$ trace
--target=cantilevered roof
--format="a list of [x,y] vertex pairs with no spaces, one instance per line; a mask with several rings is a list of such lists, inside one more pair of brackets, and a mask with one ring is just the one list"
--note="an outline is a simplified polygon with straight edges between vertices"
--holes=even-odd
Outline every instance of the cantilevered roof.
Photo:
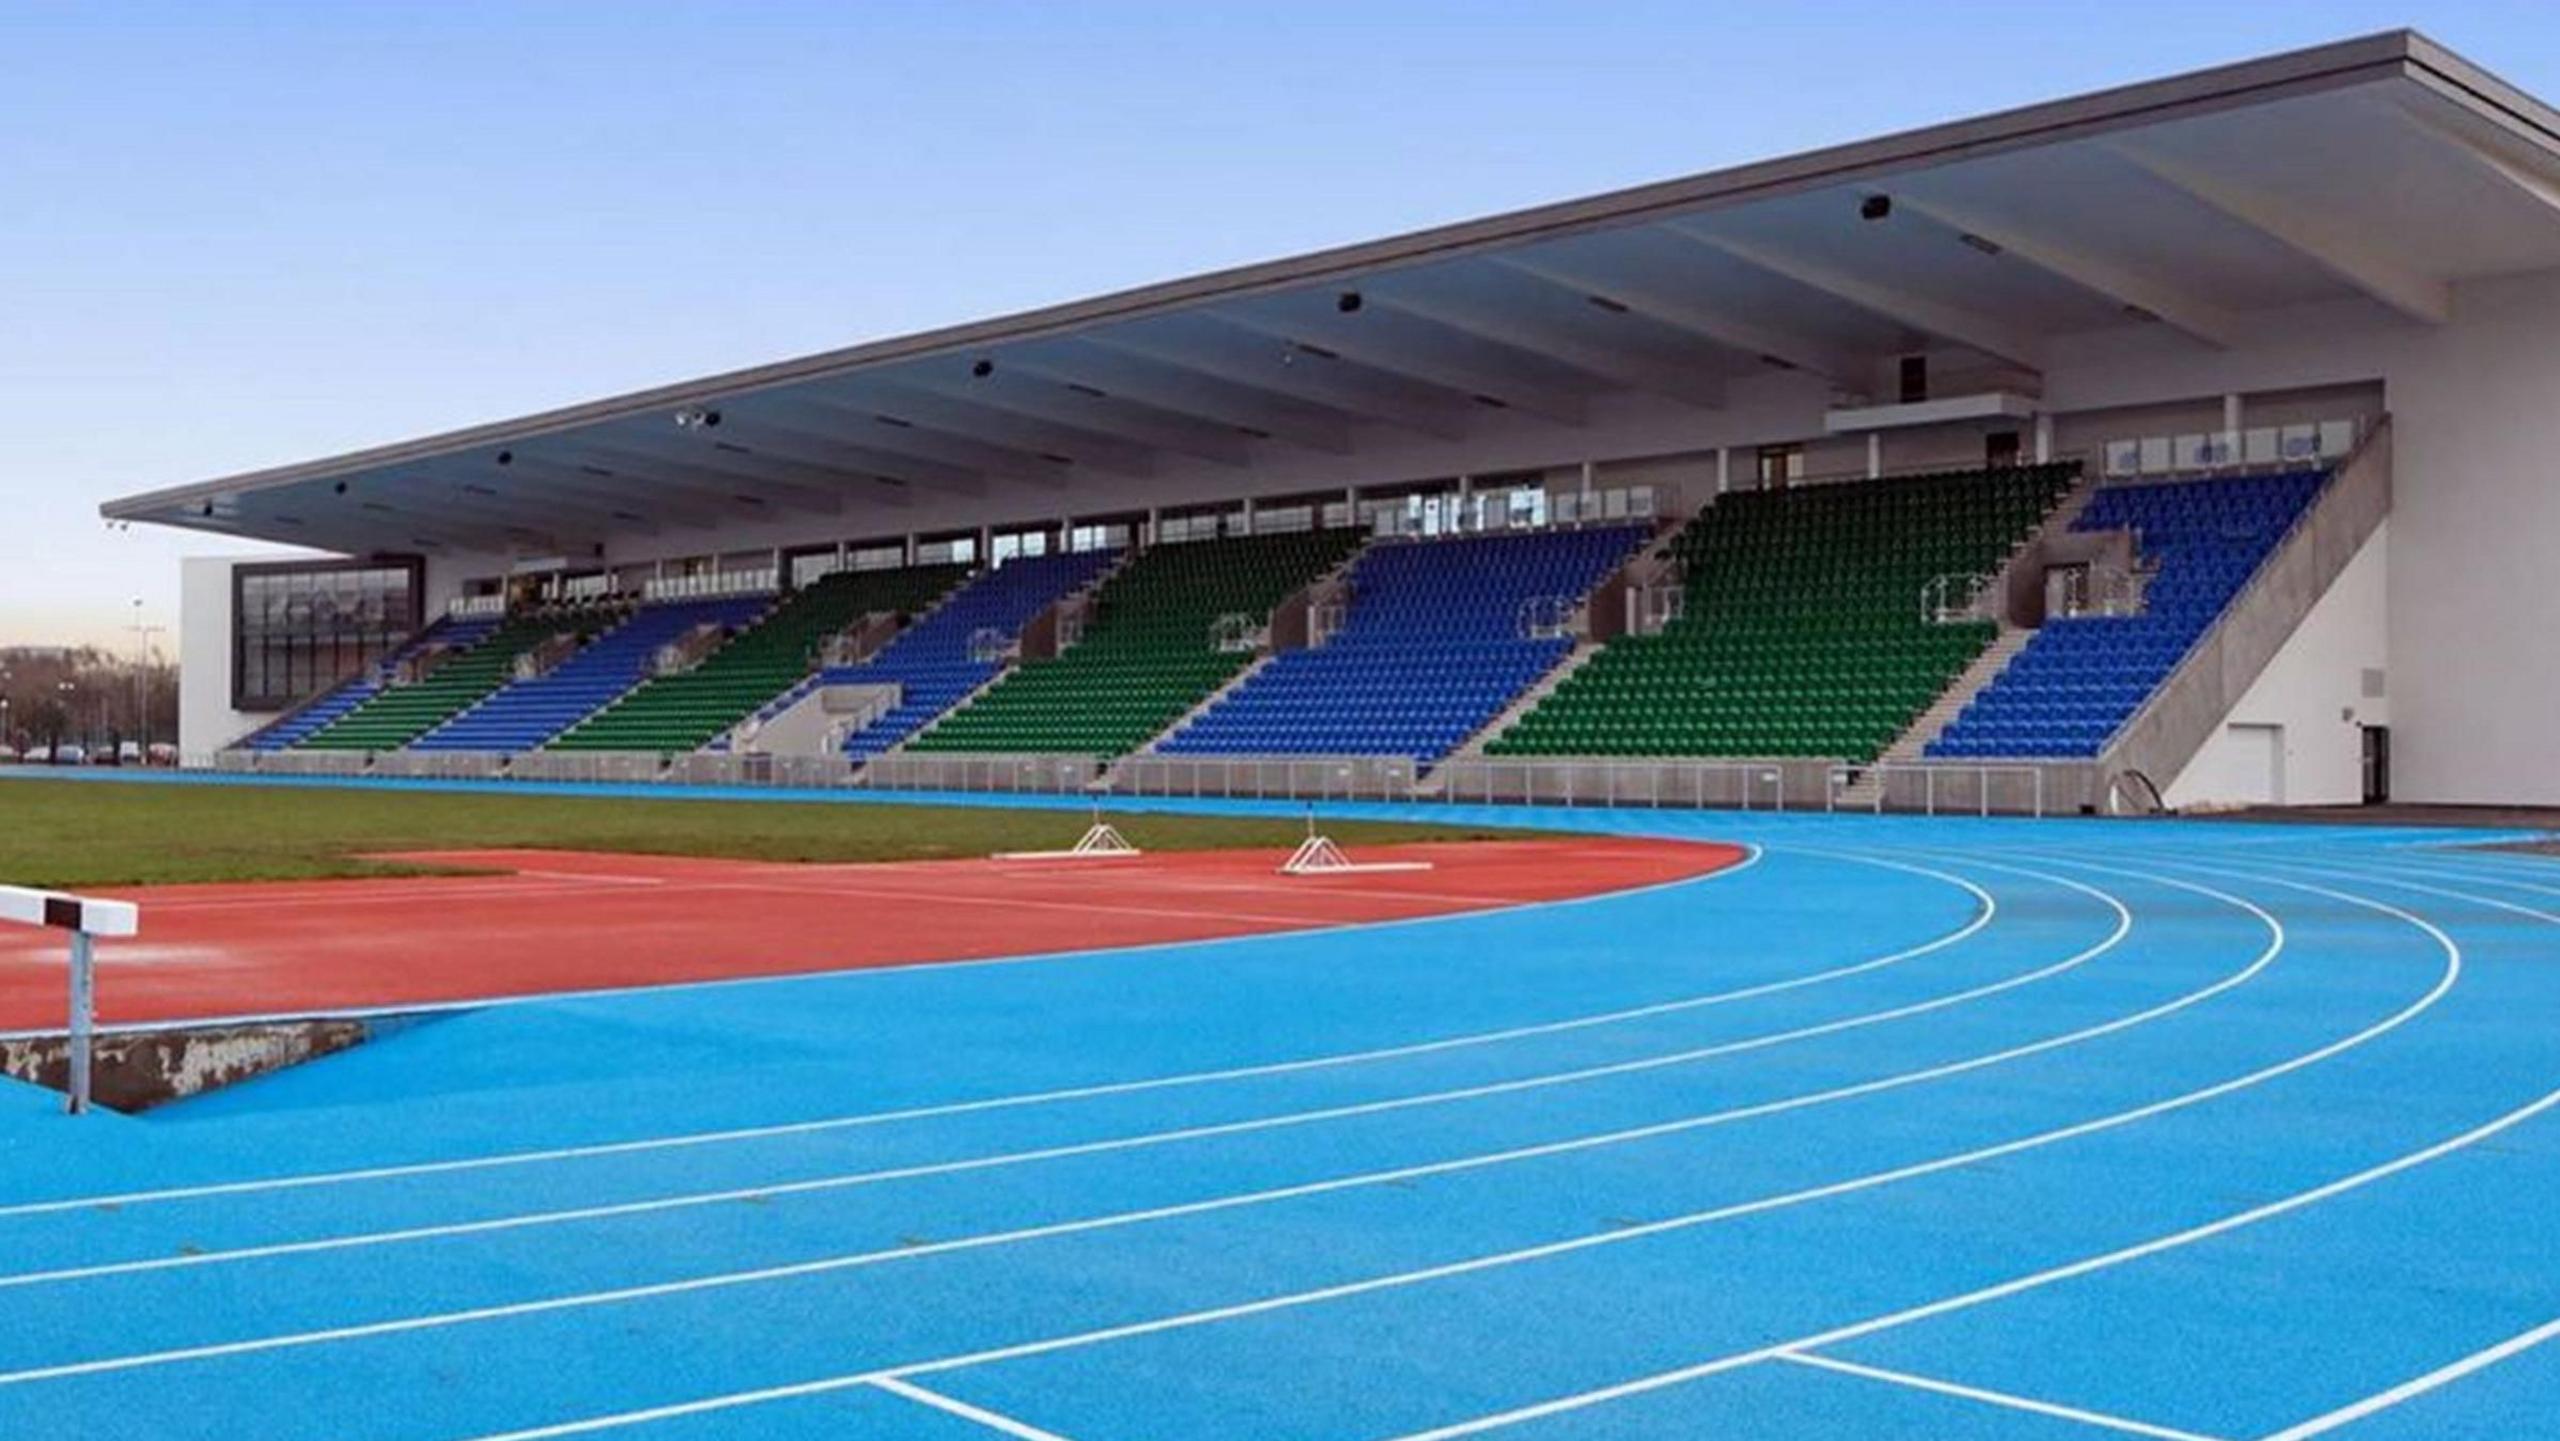
[[1889,357],[1919,350],[2034,374],[2058,338],[2141,321],[2204,350],[2239,344],[2260,311],[2325,300],[2360,302],[2416,326],[2445,322],[2455,281],[2560,267],[2560,114],[2421,36],[2402,30],[1774,160],[794,359],[350,454],[130,496],[104,505],[104,515],[355,552],[456,547],[550,552],[615,536],[792,513],[846,517],[836,532],[893,531],[920,493],[1014,491],[1028,513],[1071,513],[1089,476],[1148,476],[1164,466],[1235,474],[1234,494],[1301,453],[1353,454],[1382,437],[1462,439],[1508,412],[1576,426],[1613,397],[1716,409],[1730,381],[1778,366],[1828,377],[1841,396],[1868,394]]

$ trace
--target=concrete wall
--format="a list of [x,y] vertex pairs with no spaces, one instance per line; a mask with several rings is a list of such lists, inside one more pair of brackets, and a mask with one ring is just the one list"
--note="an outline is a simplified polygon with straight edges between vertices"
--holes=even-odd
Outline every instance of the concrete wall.
[[182,755],[192,758],[208,755],[273,719],[271,715],[238,712],[231,707],[234,656],[231,640],[234,567],[244,560],[225,557],[188,557],[181,561],[179,745]]
[[[2165,788],[2169,804],[2181,808],[2255,804],[2354,804],[2362,795],[2362,726],[2391,724],[2389,692],[2389,523],[2368,540],[2180,775]],[[2270,741],[2281,749],[2281,796],[2271,793]],[[2368,677],[2381,681],[2382,696],[2366,695]]]

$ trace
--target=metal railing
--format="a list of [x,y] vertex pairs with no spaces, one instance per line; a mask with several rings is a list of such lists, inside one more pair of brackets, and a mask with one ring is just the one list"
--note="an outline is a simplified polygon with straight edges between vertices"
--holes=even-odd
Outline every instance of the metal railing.
[[1102,770],[1100,758],[1089,754],[992,754],[900,752],[874,757],[861,771],[857,783],[878,790],[946,790],[1055,794],[1080,793],[1093,787]]
[[1855,764],[1820,758],[1733,759],[1556,757],[1452,759],[1424,775],[1410,758],[1371,756],[1127,756],[1110,766],[1091,754],[890,753],[859,763],[837,754],[537,752],[509,757],[486,753],[227,752],[189,759],[223,770],[278,775],[834,789],[1050,794],[1104,793],[1134,798],[1310,800],[1432,804],[1531,805],[1599,809],[1806,810],[2044,816],[2078,809],[2094,779],[2088,762],[1906,762]]
[[1994,607],[1987,603],[1996,595],[1996,574],[1975,572],[1938,574],[1923,584],[1920,597],[1920,616],[1925,623],[1949,624],[1996,618]]
[[1192,756],[1138,755],[1126,758],[1113,769],[1108,785],[1114,793],[1138,796],[1244,799],[1289,799],[1406,801],[1413,798],[1418,777],[1414,761],[1402,756]]
[[[1871,781],[1866,808],[1880,815],[1890,806],[1936,816],[1943,810],[1966,811],[1981,815],[2022,812],[2041,817],[2047,813],[2047,767],[2030,763],[1880,762],[1831,765],[1825,776],[1825,810],[1837,811],[1846,791]],[[1916,789],[1917,804],[1908,799]]]
[[1523,598],[1517,609],[1517,631],[1524,639],[1552,639],[1573,635],[1576,631],[1575,619],[1580,609],[1579,597],[1564,595],[1543,595]]
[[[1422,798],[1448,802],[1546,804],[1567,806],[1785,810],[1791,793],[1800,798],[1806,793],[1804,770],[1827,764],[1820,761],[1553,758],[1531,759],[1471,758],[1447,762],[1433,773],[1433,789]],[[1791,785],[1789,771],[1800,772]]]

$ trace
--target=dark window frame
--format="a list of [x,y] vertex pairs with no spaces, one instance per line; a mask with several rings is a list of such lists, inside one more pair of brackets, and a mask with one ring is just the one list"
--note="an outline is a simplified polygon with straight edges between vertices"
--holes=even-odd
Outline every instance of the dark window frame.
[[[387,554],[335,560],[252,562],[235,565],[231,571],[230,658],[230,700],[233,709],[247,714],[285,711],[338,684],[357,669],[417,634],[424,624],[425,560],[415,555]],[[354,624],[334,623],[324,631],[312,602],[323,590],[317,577],[363,572],[399,572],[405,575],[406,605],[364,624],[361,608]],[[250,596],[267,588],[255,583],[275,579],[307,578],[300,619],[294,623],[255,627],[263,653],[255,670],[261,685],[252,687]],[[284,680],[280,692],[269,680],[280,668]],[[324,643],[330,649],[331,662],[324,664],[319,656]]]

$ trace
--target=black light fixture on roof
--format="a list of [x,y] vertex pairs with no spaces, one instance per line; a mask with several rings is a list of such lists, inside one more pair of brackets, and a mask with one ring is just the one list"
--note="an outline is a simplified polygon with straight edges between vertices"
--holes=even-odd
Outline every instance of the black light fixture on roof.
[[971,375],[975,378],[983,379],[993,375],[995,368],[994,362],[990,359],[982,358],[975,361],[971,367]]
[[721,423],[721,414],[718,410],[698,407],[690,407],[677,411],[672,419],[680,429],[695,430],[715,428]]
[[1858,208],[1861,219],[1871,222],[1880,221],[1888,217],[1892,210],[1892,201],[1889,195],[1878,193],[1863,197]]
[[500,450],[495,457],[495,463],[500,466],[510,466],[513,462],[514,458],[512,450]]
[[1336,307],[1339,312],[1347,314],[1359,312],[1366,302],[1361,292],[1353,289],[1339,293],[1336,299]]

